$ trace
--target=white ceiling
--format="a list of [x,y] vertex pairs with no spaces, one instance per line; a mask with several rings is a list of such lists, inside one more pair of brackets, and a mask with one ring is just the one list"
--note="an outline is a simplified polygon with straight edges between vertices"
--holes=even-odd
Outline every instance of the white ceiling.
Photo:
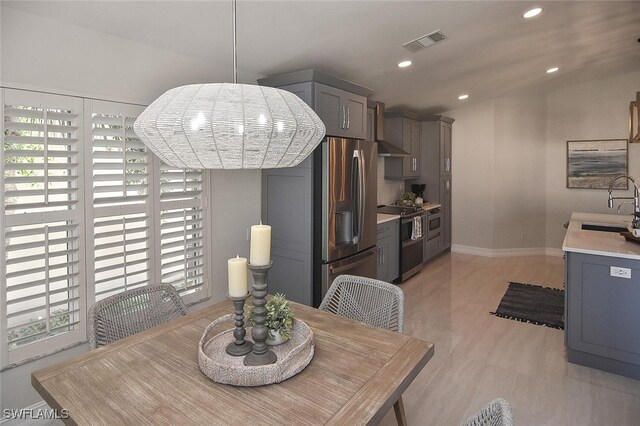
[[[237,11],[238,39],[238,64],[240,74],[266,76],[309,68],[315,68],[370,88],[374,91],[372,98],[386,102],[388,109],[407,108],[422,112],[438,113],[464,105],[498,97],[542,92],[578,82],[640,69],[640,1],[560,1],[544,2],[522,1],[300,1],[288,2],[238,0]],[[212,75],[210,81],[231,81],[232,75],[231,1],[75,1],[7,1],[3,5],[203,59],[229,69],[229,74]],[[417,53],[408,52],[401,44],[440,29],[448,39]],[[531,20],[520,18],[523,12],[534,6],[543,6],[543,14]],[[397,62],[411,58],[413,66],[399,70]],[[559,66],[561,71],[550,75],[544,71],[551,66]],[[471,98],[463,103],[456,96],[468,92]]]

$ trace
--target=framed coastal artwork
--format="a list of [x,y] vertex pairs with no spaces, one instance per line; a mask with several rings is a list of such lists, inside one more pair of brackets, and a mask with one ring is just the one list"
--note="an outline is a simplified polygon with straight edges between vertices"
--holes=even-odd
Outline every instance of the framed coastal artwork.
[[[610,181],[618,174],[628,174],[628,139],[611,139],[609,140],[585,140],[567,141],[567,188],[598,189],[608,189]],[[615,182],[614,189],[628,189],[628,179],[621,179]]]

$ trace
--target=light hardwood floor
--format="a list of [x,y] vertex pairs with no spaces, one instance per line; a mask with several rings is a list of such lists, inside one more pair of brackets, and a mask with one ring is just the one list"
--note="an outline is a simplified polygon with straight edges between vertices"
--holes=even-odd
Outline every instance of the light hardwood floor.
[[[417,275],[400,285],[405,294],[405,333],[435,343],[435,355],[403,395],[409,425],[457,425],[489,401],[500,396],[511,402],[516,425],[640,425],[640,381],[568,363],[566,359],[563,331],[496,317],[488,313],[496,309],[510,281],[524,282],[559,288],[563,287],[563,262],[561,258],[541,256],[494,258],[448,253],[431,262]],[[396,424],[392,409],[382,421],[383,426]]]

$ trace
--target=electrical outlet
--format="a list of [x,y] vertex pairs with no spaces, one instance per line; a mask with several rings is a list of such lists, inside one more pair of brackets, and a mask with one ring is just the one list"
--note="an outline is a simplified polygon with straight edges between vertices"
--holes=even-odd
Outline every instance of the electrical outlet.
[[631,269],[627,268],[623,268],[611,266],[610,269],[610,276],[615,277],[622,278],[631,279]]

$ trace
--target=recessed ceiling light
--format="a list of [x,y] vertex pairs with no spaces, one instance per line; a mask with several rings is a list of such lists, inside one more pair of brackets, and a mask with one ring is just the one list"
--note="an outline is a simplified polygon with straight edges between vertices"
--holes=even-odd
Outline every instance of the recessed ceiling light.
[[547,69],[546,72],[547,73],[549,74],[557,72],[560,69],[557,67],[554,67]]
[[464,100],[468,99],[469,95],[467,94],[463,94],[459,96],[458,97],[459,100]]
[[403,61],[399,63],[398,62],[398,67],[403,68],[410,66],[412,63],[412,61],[406,60],[407,61]]
[[529,19],[534,17],[540,14],[542,10],[542,9],[538,7],[539,8],[534,8],[525,12],[522,16],[526,19]]

